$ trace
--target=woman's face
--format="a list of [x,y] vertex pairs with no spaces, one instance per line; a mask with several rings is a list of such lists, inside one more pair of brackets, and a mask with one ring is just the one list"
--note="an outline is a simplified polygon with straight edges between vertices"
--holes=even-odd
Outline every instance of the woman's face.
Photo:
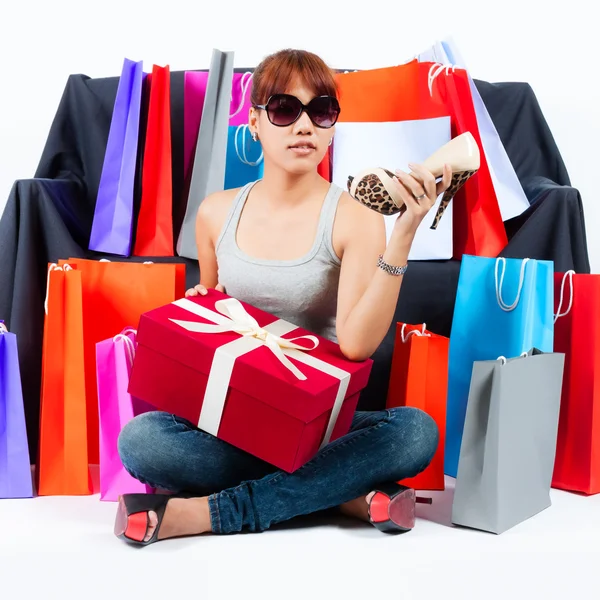
[[[276,126],[271,123],[267,114],[266,110],[252,108],[250,112],[249,124],[251,131],[256,131],[264,153],[265,167],[269,164],[276,166],[291,174],[300,175],[315,170],[324,157],[334,133],[335,127],[327,128],[317,127],[311,120],[306,111],[302,111],[301,115],[293,124],[286,126]],[[285,92],[296,97],[306,106],[316,96],[313,92],[302,86],[295,86]]]

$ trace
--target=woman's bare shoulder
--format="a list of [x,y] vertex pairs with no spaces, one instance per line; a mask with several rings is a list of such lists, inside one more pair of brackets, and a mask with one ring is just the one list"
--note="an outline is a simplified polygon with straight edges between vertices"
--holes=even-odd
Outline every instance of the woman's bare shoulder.
[[198,210],[198,222],[205,228],[214,233],[220,231],[225,221],[235,199],[241,188],[235,188],[216,192],[210,194],[203,199]]

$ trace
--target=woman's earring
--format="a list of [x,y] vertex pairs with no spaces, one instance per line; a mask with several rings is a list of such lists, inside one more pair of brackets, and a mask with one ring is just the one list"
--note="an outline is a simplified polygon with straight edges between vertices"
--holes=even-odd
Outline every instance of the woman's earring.
[[333,136],[332,139],[331,137],[328,145],[331,146],[333,142]]
[[255,132],[253,132],[252,135],[252,140],[255,142],[259,141],[258,140],[258,134]]

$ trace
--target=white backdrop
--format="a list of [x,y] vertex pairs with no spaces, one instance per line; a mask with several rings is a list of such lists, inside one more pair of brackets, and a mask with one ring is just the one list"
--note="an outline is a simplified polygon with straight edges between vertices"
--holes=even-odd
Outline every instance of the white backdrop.
[[255,66],[264,55],[284,47],[305,48],[319,53],[332,67],[369,68],[403,63],[441,37],[454,36],[473,77],[490,81],[525,81],[531,84],[563,156],[573,184],[583,195],[592,272],[600,273],[600,239],[595,230],[600,224],[600,207],[596,197],[596,177],[600,155],[596,148],[600,133],[600,84],[594,51],[597,28],[593,5],[577,0],[566,3],[553,0],[505,0],[496,4],[474,0],[425,0],[418,2],[391,0],[360,0],[361,11],[352,13],[342,0],[286,0],[245,2],[241,0],[199,1],[106,0],[96,4],[70,0],[21,0],[3,4],[0,26],[0,53],[2,64],[0,91],[0,211],[3,207],[14,180],[33,176],[69,73],[83,73],[92,77],[118,76],[124,57],[143,61],[146,72],[154,64],[169,64],[172,70],[208,68],[213,47],[235,51],[235,67]]

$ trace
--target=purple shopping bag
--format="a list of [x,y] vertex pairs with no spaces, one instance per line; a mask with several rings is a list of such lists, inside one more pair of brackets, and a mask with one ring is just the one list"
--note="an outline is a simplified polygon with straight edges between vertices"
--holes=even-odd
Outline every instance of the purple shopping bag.
[[142,69],[142,61],[135,62],[125,58],[117,90],[96,203],[89,245],[89,250],[124,256],[130,256],[134,208],[134,186],[135,182],[143,82],[145,74]]
[[130,374],[136,349],[135,330],[126,327],[120,334],[96,344],[96,361],[99,408],[100,456],[100,499],[107,501],[118,501],[119,495],[126,493],[153,493],[153,489],[132,477],[124,468],[118,453],[117,444],[119,434],[122,429],[133,417],[157,409],[131,396],[127,392]]
[[8,332],[2,321],[0,321],[0,498],[26,498],[33,497],[33,490],[23,401],[16,335]]

